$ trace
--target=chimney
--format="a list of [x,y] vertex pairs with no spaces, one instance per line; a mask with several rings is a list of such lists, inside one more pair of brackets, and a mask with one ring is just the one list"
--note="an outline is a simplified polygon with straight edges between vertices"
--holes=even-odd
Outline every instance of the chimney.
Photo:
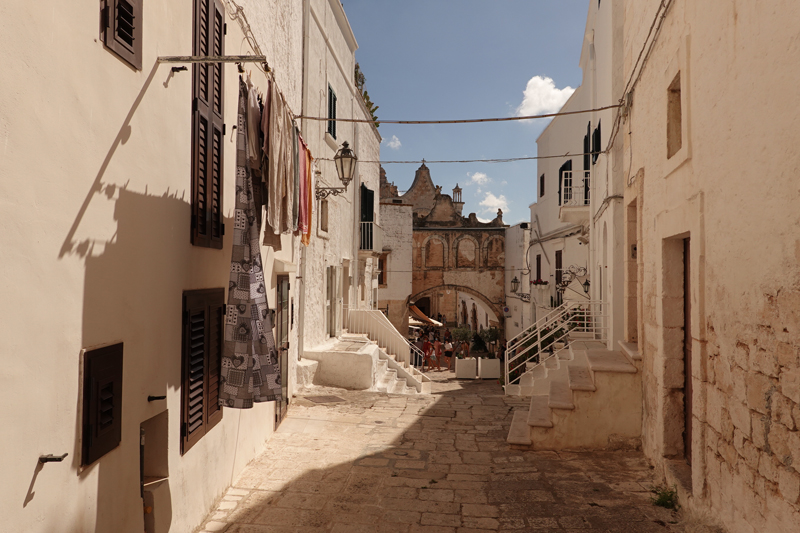
[[459,216],[462,216],[462,211],[464,204],[462,200],[462,190],[457,184],[453,191],[453,204],[456,211]]

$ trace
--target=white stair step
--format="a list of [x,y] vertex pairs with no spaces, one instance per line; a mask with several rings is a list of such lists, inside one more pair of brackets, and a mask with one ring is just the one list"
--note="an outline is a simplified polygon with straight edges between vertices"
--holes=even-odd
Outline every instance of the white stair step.
[[575,407],[572,398],[572,391],[570,388],[568,383],[561,381],[550,381],[549,400],[548,404],[551,409],[574,409]]
[[535,379],[533,371],[529,371],[524,374],[520,377],[519,385],[522,387],[532,387],[535,381]]
[[587,367],[583,366],[570,366],[568,371],[569,379],[569,386],[571,390],[592,391],[596,390],[591,373]]
[[553,427],[550,408],[548,404],[549,396],[532,396],[527,421],[527,425],[533,427]]
[[518,410],[514,412],[507,440],[509,444],[531,445],[530,431],[530,427],[527,422],[529,413],[528,411]]
[[632,365],[628,359],[621,351],[599,350],[587,350],[587,358],[590,370],[594,372],[607,372],[636,373],[636,367]]
[[507,385],[504,387],[506,396],[507,395],[514,396],[520,396],[521,389],[520,385],[513,384],[511,385]]
[[529,386],[531,387],[521,387],[519,392],[519,396],[524,397],[528,397],[533,396],[534,390],[534,386]]
[[406,378],[398,378],[389,392],[399,394],[403,394],[407,385]]
[[572,330],[574,331],[570,331],[569,336],[574,339],[594,339],[594,333],[592,332],[584,332],[578,331]]
[[556,357],[551,357],[545,361],[543,366],[548,369],[557,368],[558,368],[559,364],[558,358]]

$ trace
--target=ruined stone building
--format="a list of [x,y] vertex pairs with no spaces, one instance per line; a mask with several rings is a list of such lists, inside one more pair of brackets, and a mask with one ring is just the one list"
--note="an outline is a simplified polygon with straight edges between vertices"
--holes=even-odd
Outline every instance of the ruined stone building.
[[[463,204],[460,187],[454,188],[453,195],[442,194],[441,187],[434,185],[429,168],[423,163],[416,172],[414,180],[408,191],[400,195],[394,185],[387,180],[385,172],[381,173],[381,215],[386,224],[405,224],[406,230],[393,230],[403,234],[402,238],[392,239],[387,236],[384,245],[386,268],[384,272],[386,290],[381,289],[379,305],[383,308],[388,307],[390,319],[395,323],[407,315],[406,304],[413,303],[424,313],[432,317],[443,315],[447,322],[476,330],[504,325],[503,309],[505,301],[505,227],[501,210],[491,222],[480,222],[474,212],[465,218],[462,214]],[[403,290],[408,290],[410,272],[410,291],[403,300]]]

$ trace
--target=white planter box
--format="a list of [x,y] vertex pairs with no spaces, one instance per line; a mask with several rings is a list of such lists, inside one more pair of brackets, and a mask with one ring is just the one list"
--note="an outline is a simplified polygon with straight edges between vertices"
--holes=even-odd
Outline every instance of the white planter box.
[[474,358],[466,358],[464,359],[455,359],[455,367],[456,379],[477,379],[477,360]]
[[480,379],[499,379],[501,370],[500,359],[479,358],[478,361],[478,374]]

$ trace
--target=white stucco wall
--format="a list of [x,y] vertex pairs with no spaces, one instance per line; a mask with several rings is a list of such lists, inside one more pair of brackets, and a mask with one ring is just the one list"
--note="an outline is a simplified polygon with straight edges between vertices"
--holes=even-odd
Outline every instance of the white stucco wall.
[[[678,309],[686,296],[691,302],[692,397],[691,486],[681,493],[684,508],[720,520],[731,533],[795,532],[800,522],[800,438],[797,427],[800,406],[800,290],[800,220],[797,163],[800,157],[797,128],[800,112],[796,105],[783,105],[797,96],[797,23],[800,19],[800,5],[790,0],[755,4],[675,1],[667,14],[664,25],[636,91],[626,131],[631,131],[623,160],[630,173],[625,202],[635,206],[633,222],[638,225],[638,255],[627,279],[637,272],[639,343],[643,358],[644,407],[643,448],[661,474],[670,474],[670,457],[682,459],[684,419],[683,311]],[[660,2],[625,1],[625,61],[627,78]],[[667,158],[667,90],[679,71],[681,83],[682,147],[674,156]],[[683,295],[683,238],[690,238],[690,291]]]
[[[380,137],[371,124],[337,122],[336,140],[326,133],[327,122],[302,119],[303,135],[318,163],[321,175],[318,185],[325,187],[341,187],[332,159],[343,142],[347,141],[359,159],[356,169],[356,176],[342,195],[328,197],[328,232],[321,231],[319,213],[321,201],[315,201],[314,237],[310,245],[302,250],[302,267],[303,314],[300,318],[301,350],[317,346],[329,338],[325,320],[326,284],[326,267],[339,267],[343,295],[335,305],[339,310],[341,325],[344,319],[342,307],[346,305],[371,307],[373,291],[377,286],[373,274],[373,258],[358,256],[360,210],[359,188],[362,183],[374,191],[377,205],[379,196],[379,164],[365,162],[380,160]],[[327,117],[328,86],[332,87],[337,96],[337,118],[369,118],[354,84],[355,51],[357,46],[340,2],[333,0],[310,0],[305,6],[305,82],[302,108],[305,116]],[[380,223],[378,206],[375,205],[376,222]]]
[[[238,76],[234,65],[225,66],[225,142],[223,211],[228,229],[222,251],[195,247],[189,242],[191,71],[170,74],[170,65],[157,65],[156,56],[192,54],[192,3],[172,1],[144,4],[143,69],[136,72],[103,47],[98,38],[99,4],[71,5],[49,0],[32,5],[20,3],[0,5],[0,66],[20,74],[4,81],[0,98],[0,185],[4,230],[0,237],[3,302],[16,302],[0,311],[1,354],[4,361],[15,361],[0,378],[0,397],[9,408],[0,415],[6,443],[0,464],[5,482],[0,489],[5,528],[18,532],[87,531],[142,532],[142,502],[139,496],[139,424],[167,410],[169,479],[160,490],[169,503],[159,501],[154,512],[171,524],[171,531],[191,531],[274,430],[274,403],[259,404],[249,411],[224,410],[223,420],[184,455],[180,455],[181,297],[184,290],[227,286],[231,249],[235,148],[230,129],[236,122]],[[122,444],[80,473],[80,350],[124,341]],[[244,2],[245,11],[280,86],[294,110],[301,109],[302,10],[291,1]],[[269,305],[275,307],[275,259],[297,265],[296,243],[285,235],[281,253],[263,252]],[[236,22],[227,18],[226,53],[251,53]],[[38,455],[66,453],[68,459],[36,469]],[[256,85],[264,91],[264,75],[246,64]],[[147,402],[147,395],[167,395],[166,401]]]
[[[511,339],[531,324],[531,302],[522,300],[519,295],[530,295],[531,290],[530,252],[530,223],[522,223],[510,227],[505,230],[505,266],[506,270],[505,277],[505,306],[509,308],[510,316],[505,319],[505,333],[506,339]],[[511,283],[515,277],[519,282],[519,287],[516,294],[511,291]]]

